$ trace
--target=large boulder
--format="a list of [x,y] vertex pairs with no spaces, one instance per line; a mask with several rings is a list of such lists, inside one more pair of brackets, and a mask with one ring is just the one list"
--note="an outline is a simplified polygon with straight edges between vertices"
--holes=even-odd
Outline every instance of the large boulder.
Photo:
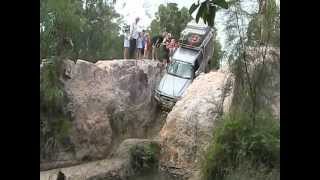
[[212,137],[212,132],[215,125],[215,120],[223,113],[224,109],[228,109],[231,103],[232,89],[233,77],[228,73],[218,71],[206,74],[202,74],[194,80],[194,82],[190,85],[182,99],[178,101],[167,117],[166,122],[160,133],[160,138],[162,145],[162,151],[160,161],[162,167],[172,173],[184,177],[191,176],[192,170],[197,170],[201,156],[206,149]]
[[147,60],[135,61],[137,60],[125,60],[99,61],[94,64],[83,60],[79,60],[75,63],[68,61],[66,63],[64,85],[69,101],[68,109],[71,113],[72,120],[72,128],[70,133],[71,141],[75,148],[76,159],[81,160],[86,160],[102,158],[107,156],[113,148],[125,138],[142,138],[146,136],[151,128],[159,113],[156,102],[153,98],[153,92],[156,85],[159,81],[164,68],[158,62]]

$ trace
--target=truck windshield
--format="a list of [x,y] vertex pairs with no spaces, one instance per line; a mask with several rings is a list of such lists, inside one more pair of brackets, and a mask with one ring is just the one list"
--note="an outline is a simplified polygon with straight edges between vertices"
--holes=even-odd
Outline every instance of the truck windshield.
[[193,66],[190,64],[175,60],[174,59],[170,65],[169,65],[168,69],[168,73],[182,78],[191,79],[193,74]]

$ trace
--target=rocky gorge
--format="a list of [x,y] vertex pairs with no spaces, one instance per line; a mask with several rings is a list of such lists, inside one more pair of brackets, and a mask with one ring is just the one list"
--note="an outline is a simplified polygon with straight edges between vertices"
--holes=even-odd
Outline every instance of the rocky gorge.
[[[55,179],[58,172],[62,172],[68,179],[127,179],[136,174],[137,168],[132,158],[135,153],[141,154],[142,160],[138,157],[139,170],[151,165],[145,162],[151,158],[158,169],[164,171],[178,179],[198,179],[199,163],[211,139],[216,120],[224,113],[228,112],[232,103],[234,86],[234,76],[227,70],[218,70],[200,74],[188,88],[186,92],[169,113],[161,111],[153,96],[156,87],[165,71],[164,67],[158,62],[149,60],[108,60],[91,63],[83,60],[71,61],[64,61],[64,74],[61,80],[69,100],[66,108],[72,117],[71,128],[69,133],[70,141],[74,148],[73,152],[61,152],[55,161],[40,163],[40,180]],[[278,100],[275,104],[279,104]]]

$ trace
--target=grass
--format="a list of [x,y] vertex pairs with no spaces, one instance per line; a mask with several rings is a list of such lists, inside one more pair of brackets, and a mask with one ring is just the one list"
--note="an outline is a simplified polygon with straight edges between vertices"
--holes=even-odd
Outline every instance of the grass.
[[[264,112],[258,114],[254,126],[251,119],[247,113],[241,112],[230,112],[230,113],[222,117],[214,132],[214,137],[203,159],[202,166],[202,179],[211,179],[220,180],[233,178],[240,179],[250,179],[250,177],[256,178],[269,176],[269,172],[280,172],[280,126],[278,122],[273,119],[271,114]],[[262,168],[263,166],[263,171],[257,171]]]
[[228,180],[273,180],[280,179],[280,169],[276,168],[270,169],[263,167],[261,167],[257,168],[252,165],[249,163],[242,162],[244,163],[240,164],[238,164],[240,165],[236,168],[230,171],[228,175],[223,179]]

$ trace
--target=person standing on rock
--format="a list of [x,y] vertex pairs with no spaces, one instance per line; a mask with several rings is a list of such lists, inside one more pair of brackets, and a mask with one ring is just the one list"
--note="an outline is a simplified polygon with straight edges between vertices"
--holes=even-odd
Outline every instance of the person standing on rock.
[[137,39],[137,59],[142,59],[142,53],[144,48],[143,47],[143,33],[141,32],[140,31],[139,36]]
[[166,32],[163,32],[162,35],[160,35],[152,37],[152,60],[156,60],[160,59],[158,57],[158,53],[160,46],[163,41],[165,36],[166,36]]
[[169,50],[169,46],[171,39],[171,33],[167,33],[162,43],[163,45],[163,53],[164,51],[163,55],[162,60],[163,58],[162,62],[163,62],[165,66],[169,63],[169,55],[170,51]]
[[130,44],[130,40],[129,29],[127,29],[125,30],[124,39],[124,59],[128,59]]
[[152,44],[151,39],[149,33],[146,33],[145,38],[145,43],[144,54],[144,58],[146,59],[150,59],[150,52],[152,48]]
[[138,23],[140,19],[138,16],[135,20],[135,22],[131,25],[130,30],[130,58],[132,59],[136,58],[134,56],[136,55],[137,47],[137,38],[139,37],[138,28]]

